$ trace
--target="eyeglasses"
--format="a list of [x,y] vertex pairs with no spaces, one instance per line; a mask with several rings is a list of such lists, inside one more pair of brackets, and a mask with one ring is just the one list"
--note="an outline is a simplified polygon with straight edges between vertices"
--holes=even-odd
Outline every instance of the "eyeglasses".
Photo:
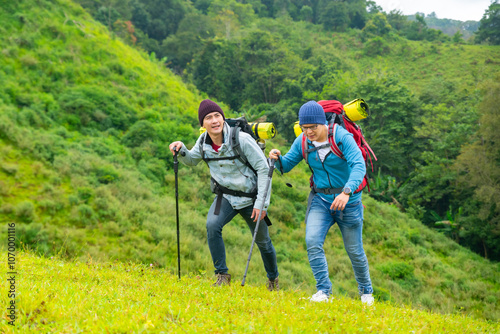
[[316,125],[309,126],[307,127],[301,126],[301,128],[304,133],[309,130],[312,130],[313,131],[317,129],[318,128],[318,124],[314,124]]

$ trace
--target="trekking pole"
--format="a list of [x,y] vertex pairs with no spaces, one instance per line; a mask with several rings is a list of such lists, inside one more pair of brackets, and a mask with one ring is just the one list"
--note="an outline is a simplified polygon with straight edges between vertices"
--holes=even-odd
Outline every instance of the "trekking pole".
[[176,215],[177,237],[177,244],[178,266],[178,275],[179,281],[181,277],[180,256],[180,239],[179,224],[179,220],[178,191],[178,161],[177,156],[179,152],[180,151],[175,151],[174,156],[174,165],[175,183],[175,187],[176,209]]
[[251,258],[253,249],[261,218],[263,209],[264,209],[265,203],[270,186],[274,169],[275,159],[270,159],[270,164],[269,168],[268,177],[263,198],[263,202],[260,210],[254,232],[251,246],[247,262],[245,271],[241,285],[242,286],[244,286],[248,270],[249,265]]

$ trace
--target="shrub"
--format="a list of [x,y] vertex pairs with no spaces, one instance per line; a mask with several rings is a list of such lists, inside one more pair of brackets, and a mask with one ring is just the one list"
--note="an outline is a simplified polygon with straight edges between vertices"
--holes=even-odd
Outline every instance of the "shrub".
[[410,229],[407,233],[407,237],[413,244],[420,245],[423,243],[423,239],[420,233],[420,230],[418,229]]
[[2,162],[1,168],[4,172],[10,175],[15,175],[19,171],[19,167],[17,164],[3,163]]
[[39,202],[39,207],[44,211],[52,215],[56,213],[64,208],[64,204],[60,202],[44,199]]
[[118,236],[122,235],[122,230],[120,226],[115,222],[114,221],[110,221],[105,223],[104,222],[102,230],[108,235],[113,236]]
[[364,47],[364,53],[369,56],[373,56],[382,55],[388,54],[390,52],[390,48],[386,40],[379,36],[378,36],[366,42],[366,43]]
[[55,121],[79,130],[82,127],[87,127],[97,129],[102,131],[113,127],[121,130],[125,130],[136,121],[137,117],[135,112],[123,98],[116,93],[106,90],[102,87],[98,86],[81,86],[68,89],[59,95],[59,102],[61,111],[52,115],[52,117]]
[[69,195],[68,198],[69,204],[73,206],[73,205],[77,205],[79,202],[79,198],[75,195]]
[[372,289],[374,289],[374,297],[375,295],[377,299],[383,301],[387,301],[391,300],[391,293],[386,289],[379,287],[376,286]]
[[17,217],[26,222],[31,222],[34,218],[35,215],[34,210],[34,206],[32,202],[28,201],[23,201],[16,206],[15,213]]
[[79,199],[85,203],[88,203],[90,199],[94,196],[94,190],[91,188],[86,187],[82,187],[77,189],[77,195]]
[[405,279],[414,277],[413,271],[414,273],[414,267],[406,263],[402,262],[389,262],[381,265],[376,268],[386,274],[392,279]]
[[97,216],[91,206],[84,204],[82,204],[77,207],[73,210],[72,215],[72,220],[76,223],[80,223],[81,225],[88,226],[93,224],[97,222]]
[[122,143],[130,147],[137,147],[141,145],[145,141],[155,140],[157,136],[156,131],[152,123],[145,120],[141,120],[132,125],[129,130],[126,134],[122,139]]
[[48,241],[48,234],[44,227],[39,223],[28,224],[30,225],[20,224],[16,226],[18,233],[16,233],[17,239],[20,244],[24,244],[33,249],[46,248]]
[[15,209],[13,205],[9,203],[6,203],[1,206],[0,207],[0,213],[6,214],[10,214],[14,212]]
[[114,167],[109,165],[109,166],[100,167],[95,170],[96,175],[97,179],[100,183],[105,184],[111,183],[119,179],[119,174]]
[[95,200],[95,205],[96,213],[101,219],[106,220],[115,219],[118,211],[115,207],[114,203],[113,203],[107,198],[100,197]]
[[143,159],[139,162],[138,166],[138,170],[144,175],[151,180],[159,183],[163,183],[165,174],[165,168],[164,164],[160,159],[152,158],[147,160]]

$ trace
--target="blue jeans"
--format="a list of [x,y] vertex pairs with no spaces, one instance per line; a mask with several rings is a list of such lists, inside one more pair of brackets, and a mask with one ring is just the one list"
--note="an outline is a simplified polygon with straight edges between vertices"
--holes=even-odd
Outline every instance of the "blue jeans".
[[[223,273],[227,273],[228,269],[226,265],[226,255],[224,243],[222,237],[222,229],[228,223],[239,213],[245,220],[250,229],[253,239],[253,234],[255,230],[256,223],[250,218],[253,210],[253,205],[237,210],[233,209],[230,203],[224,198],[222,199],[220,211],[219,215],[214,215],[214,213],[217,197],[216,197],[210,208],[207,218],[207,235],[208,243],[215,269],[215,274]],[[259,226],[255,242],[259,248],[266,272],[269,279],[273,280],[278,277],[278,271],[276,253],[272,243],[268,232],[268,228],[264,220],[262,219]],[[250,250],[251,243],[249,241],[248,246],[248,250]],[[241,262],[248,258],[242,259]]]
[[309,262],[314,276],[317,282],[316,286],[318,291],[322,291],[328,295],[332,293],[332,284],[329,277],[328,267],[323,246],[327,234],[329,230],[336,222],[340,228],[345,248],[350,259],[358,285],[359,295],[373,293],[367,258],[363,248],[362,238],[363,216],[363,206],[361,200],[353,203],[348,203],[343,211],[330,210],[331,203],[326,202],[316,193],[311,203],[306,221],[306,242]]

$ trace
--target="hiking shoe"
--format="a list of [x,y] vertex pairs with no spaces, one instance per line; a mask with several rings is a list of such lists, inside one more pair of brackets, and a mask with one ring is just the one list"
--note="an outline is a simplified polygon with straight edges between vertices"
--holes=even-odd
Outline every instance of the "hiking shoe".
[[231,277],[231,275],[226,273],[220,273],[215,276],[217,276],[217,280],[216,281],[212,286],[213,286],[230,285]]
[[279,279],[277,278],[273,279],[275,280],[271,280],[269,279],[267,283],[267,289],[270,291],[279,291]]
[[310,301],[315,302],[328,302],[329,300],[329,296],[322,291],[318,291],[317,293],[313,295],[310,299]]
[[374,301],[374,296],[373,298],[372,294],[363,294],[361,297],[361,302],[366,305],[369,306],[373,305]]

